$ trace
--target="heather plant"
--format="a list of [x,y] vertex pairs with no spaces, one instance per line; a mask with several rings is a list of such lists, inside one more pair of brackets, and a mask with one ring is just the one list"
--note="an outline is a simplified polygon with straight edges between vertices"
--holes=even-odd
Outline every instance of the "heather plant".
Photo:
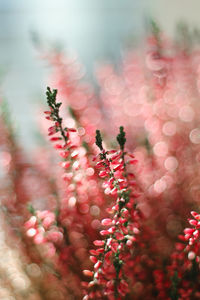
[[181,35],[176,44],[167,39],[153,23],[153,34],[148,39],[144,56],[136,50],[124,54],[120,73],[110,64],[99,65],[95,71],[98,89],[94,88],[83,80],[83,69],[77,61],[66,56],[61,52],[43,52],[42,56],[48,61],[52,68],[49,84],[46,94],[48,108],[40,125],[42,135],[47,137],[49,145],[39,149],[30,162],[19,147],[10,122],[3,114],[0,120],[2,133],[0,138],[1,160],[4,171],[1,190],[1,201],[5,224],[5,231],[9,233],[11,246],[18,242],[17,248],[23,257],[22,264],[30,285],[25,294],[14,293],[16,299],[64,299],[79,300],[100,299],[104,300],[125,299],[161,299],[165,300],[200,299],[199,278],[199,221],[199,184],[200,180],[199,167],[200,134],[198,114],[199,110],[199,77],[200,55],[198,45],[190,42],[192,38],[184,27],[179,28]]

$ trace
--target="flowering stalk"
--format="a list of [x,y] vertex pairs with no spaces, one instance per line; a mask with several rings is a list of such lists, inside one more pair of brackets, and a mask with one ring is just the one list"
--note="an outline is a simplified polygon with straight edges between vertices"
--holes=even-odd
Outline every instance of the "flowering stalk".
[[[124,146],[126,141],[125,134],[123,127],[120,127],[120,132],[117,138],[117,140],[120,146],[120,151],[113,150],[107,151],[103,148],[101,135],[99,130],[96,131],[96,145],[100,148],[99,160],[96,165],[97,168],[102,168],[98,175],[102,178],[106,178],[104,185],[106,189],[105,192],[115,197],[116,201],[112,207],[108,209],[111,216],[102,220],[101,224],[107,228],[100,231],[100,233],[104,238],[104,240],[95,240],[94,245],[101,248],[89,251],[92,255],[89,257],[94,264],[94,272],[87,270],[83,271],[86,276],[92,276],[93,278],[88,285],[88,292],[83,299],[102,299],[102,295],[106,295],[108,299],[120,299],[128,293],[129,289],[125,270],[127,270],[129,262],[131,258],[130,254],[133,244],[136,240],[135,235],[139,233],[138,224],[138,214],[135,201],[133,194],[133,186],[135,182],[131,182],[130,177],[135,176],[131,173],[127,173],[126,168],[128,164],[135,164],[136,161],[132,155],[124,151]],[[125,160],[126,155],[134,159],[129,160]]]
[[179,235],[179,242],[175,244],[175,251],[171,255],[170,265],[167,267],[168,271],[168,277],[170,288],[170,299],[174,300],[183,299],[199,299],[200,295],[199,284],[200,275],[199,264],[200,260],[199,241],[200,231],[199,233],[200,225],[200,214],[194,211],[190,211],[194,219],[187,219],[192,227],[188,227],[184,229],[184,235]]
[[[73,280],[75,281],[76,289],[75,293],[79,292],[78,287],[83,276],[81,269],[81,265],[83,262],[79,255],[80,251],[83,251],[86,246],[91,244],[90,240],[93,240],[97,233],[94,227],[91,228],[91,224],[93,220],[89,208],[91,207],[99,210],[98,205],[102,203],[103,198],[97,184],[94,192],[96,196],[93,200],[90,195],[91,186],[89,186],[92,181],[96,183],[97,178],[93,169],[90,164],[86,151],[81,144],[81,140],[78,135],[75,135],[74,140],[70,135],[71,132],[75,132],[77,129],[64,127],[62,118],[60,117],[59,110],[61,103],[56,103],[57,90],[50,91],[52,90],[47,87],[47,100],[50,110],[45,112],[47,121],[48,120],[55,122],[49,129],[50,140],[55,143],[54,148],[58,150],[60,155],[63,159],[60,165],[64,169],[65,173],[63,174],[64,184],[64,192],[61,196],[61,201],[57,206],[56,222],[57,224],[56,232],[62,232],[63,236],[63,240],[53,246],[56,246],[55,252],[59,255],[59,260],[58,265],[66,277],[67,271],[73,273]],[[87,232],[86,236],[82,237],[82,232]],[[76,239],[72,239],[72,236],[76,236]],[[70,255],[70,260],[67,259]],[[44,237],[44,243],[46,240]],[[87,259],[85,263],[87,264]]]

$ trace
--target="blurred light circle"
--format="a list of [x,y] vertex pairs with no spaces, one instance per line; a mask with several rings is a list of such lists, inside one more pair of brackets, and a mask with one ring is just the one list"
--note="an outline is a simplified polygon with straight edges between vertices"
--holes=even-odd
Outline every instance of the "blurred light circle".
[[91,215],[96,216],[98,216],[100,213],[100,209],[97,205],[93,205],[92,207],[91,205],[90,211]]
[[141,111],[141,105],[137,104],[134,103],[129,100],[131,99],[127,100],[128,101],[124,102],[123,107],[125,114],[131,117],[131,116],[134,117],[140,115]]
[[168,89],[168,90],[164,92],[163,98],[165,103],[168,104],[173,104],[175,102],[175,98],[174,95],[170,89]]
[[153,148],[153,150],[155,154],[156,155],[160,157],[162,157],[166,155],[168,151],[168,147],[166,143],[164,142],[158,142],[158,144],[157,142]]
[[79,127],[77,130],[79,136],[83,136],[85,133],[85,129],[83,127]]
[[20,276],[15,275],[17,276],[13,277],[12,282],[13,286],[17,289],[19,290],[23,290],[27,288],[29,286],[29,282],[24,278]]
[[97,229],[101,226],[101,224],[99,220],[96,219],[92,221],[91,224],[92,228]]
[[159,120],[155,119],[157,118],[152,119],[154,118],[150,118],[146,120],[144,124],[146,130],[152,132],[150,131],[154,132],[158,130],[159,128]]
[[173,156],[171,156],[167,158],[164,163],[165,168],[169,171],[173,171],[178,167],[178,163],[177,159]]
[[190,133],[189,136],[189,137],[192,143],[197,144],[199,144],[200,142],[200,129],[198,128],[193,129]]
[[37,264],[33,263],[27,266],[27,271],[29,275],[30,273],[30,276],[35,277],[39,277],[41,275],[41,271],[39,266]]
[[161,193],[166,189],[167,185],[164,179],[160,178],[162,179],[157,180],[154,184],[154,189],[157,193]]
[[64,126],[73,128],[74,126],[75,128],[76,123],[75,125],[75,120],[73,118],[67,117],[69,118],[65,118],[63,124],[64,122]]
[[26,233],[27,235],[27,236],[31,237],[35,236],[36,232],[37,233],[36,229],[32,228],[31,228],[29,229],[28,229]]
[[173,136],[176,132],[176,124],[174,122],[168,121],[169,122],[165,122],[162,128],[163,133],[168,136]]
[[86,175],[89,176],[95,175],[94,174],[94,169],[90,167],[90,169],[89,167],[86,171]]
[[173,105],[169,105],[166,109],[168,115],[173,118],[177,118],[178,117],[178,113],[179,109],[178,110],[177,106]]
[[189,106],[184,106],[180,109],[179,113],[179,117],[182,121],[187,122],[191,122],[194,118],[194,113],[193,109]]
[[191,250],[188,254],[188,259],[190,260],[194,260],[196,256],[196,254],[192,251]]
[[70,196],[68,203],[69,207],[74,207],[76,203],[76,198],[72,196],[71,198]]
[[105,82],[105,88],[106,92],[112,95],[118,95],[122,92],[124,87],[123,83],[120,78],[117,78],[119,77],[113,75],[113,76],[108,77]]

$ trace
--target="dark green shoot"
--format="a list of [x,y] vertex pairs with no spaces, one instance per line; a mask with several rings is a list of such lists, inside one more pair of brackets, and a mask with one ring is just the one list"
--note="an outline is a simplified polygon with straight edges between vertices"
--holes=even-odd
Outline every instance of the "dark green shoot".
[[123,152],[124,148],[124,146],[126,142],[125,134],[124,129],[124,127],[122,126],[120,126],[120,132],[117,136],[117,139],[116,137],[118,144],[119,142],[120,148]]
[[58,90],[54,89],[51,91],[50,87],[47,87],[46,95],[47,97],[47,102],[49,106],[51,109],[51,116],[52,120],[56,122],[58,124],[57,127],[63,137],[63,138],[65,141],[65,143],[68,139],[64,131],[65,129],[62,128],[62,119],[59,114],[59,109],[62,103],[60,102],[57,103],[56,101],[57,91]]
[[70,114],[73,118],[75,120],[76,120],[76,116],[74,110],[73,111],[72,107],[68,106],[68,110]]
[[103,149],[102,143],[102,139],[101,135],[100,130],[96,130],[96,144],[102,152]]
[[157,22],[153,19],[151,19],[150,22],[151,29],[153,34],[156,38],[159,38],[161,31],[159,26]]
[[[47,102],[50,108],[52,108],[52,111],[55,116],[52,117],[58,117],[59,107],[60,107],[62,103],[56,103],[57,90],[55,89],[51,90],[48,86],[47,89],[46,94],[47,98]],[[59,123],[63,120],[60,118],[56,118]]]
[[29,212],[33,215],[37,214],[36,213],[35,209],[34,208],[31,204],[28,204],[28,208],[27,206]]

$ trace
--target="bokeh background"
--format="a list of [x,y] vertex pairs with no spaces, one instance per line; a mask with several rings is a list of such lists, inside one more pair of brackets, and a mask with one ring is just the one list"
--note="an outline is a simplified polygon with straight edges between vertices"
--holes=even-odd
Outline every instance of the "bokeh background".
[[155,18],[162,28],[169,36],[173,36],[177,22],[183,20],[187,23],[198,27],[200,22],[199,17],[200,2],[196,0],[118,0],[52,0],[0,0],[0,54],[1,94],[8,101],[13,118],[17,124],[19,137],[22,142],[26,141],[26,147],[31,148],[36,142],[34,137],[35,119],[35,111],[38,101],[42,99],[46,86],[46,81],[48,69],[44,62],[38,59],[38,53],[33,44],[31,37],[33,32],[37,33],[41,39],[63,47],[66,51],[75,52],[86,69],[86,73],[92,79],[94,63],[108,60],[115,62],[119,60],[123,49],[128,46],[133,46],[141,41],[148,28],[148,18]]
[[[75,53],[84,67],[86,79],[95,83],[94,70],[96,64],[109,61],[119,67],[125,49],[139,47],[145,52],[144,42],[150,27],[150,20],[154,19],[167,36],[174,38],[177,24],[181,21],[186,23],[191,28],[200,28],[200,0],[0,0],[0,97],[8,102],[13,124],[16,128],[16,140],[21,142],[23,149],[31,150],[35,147],[38,151],[30,152],[29,159],[7,137],[7,132],[3,127],[0,136],[2,143],[0,158],[0,179],[1,183],[0,196],[0,300],[42,299],[44,298],[28,298],[32,286],[29,278],[39,278],[38,287],[41,282],[42,291],[46,289],[51,295],[54,285],[50,290],[46,271],[31,261],[25,264],[26,256],[22,262],[21,240],[16,234],[20,233],[25,237],[24,222],[28,219],[27,202],[40,209],[47,208],[53,210],[52,203],[62,192],[59,173],[55,167],[56,161],[50,158],[45,150],[37,149],[37,137],[38,119],[44,119],[43,113],[38,111],[38,107],[46,104],[45,93],[48,82],[48,77],[51,72],[47,62],[41,59],[39,49],[34,41],[38,39],[45,45],[62,48],[69,53]],[[173,94],[167,93],[163,108],[168,117],[159,118],[160,106],[159,98],[154,108],[144,104],[144,108],[141,115],[142,126],[147,115],[146,129],[151,139],[139,140],[140,147],[137,152],[143,165],[139,180],[144,183],[144,189],[151,200],[150,204],[143,201],[143,209],[150,218],[153,225],[158,226],[158,235],[153,238],[159,245],[159,252],[165,256],[171,248],[174,241],[185,225],[190,210],[199,207],[200,158],[199,147],[200,143],[198,121],[199,94],[200,86],[199,59],[195,61],[194,73],[190,72],[189,66],[185,65],[186,60],[181,55],[174,63],[174,69],[178,66],[177,77],[180,89],[169,80],[169,91]],[[127,124],[131,124],[134,114],[121,111],[123,118],[127,118]],[[4,225],[8,223],[17,237],[12,236]],[[97,215],[104,210],[104,206],[97,206],[90,203],[98,210]],[[72,197],[66,200],[73,200],[69,206],[75,206],[76,198]],[[153,170],[151,165],[154,158],[158,166]],[[153,108],[158,112],[154,123]],[[46,296],[47,300],[59,298]],[[151,162],[151,150],[155,154]],[[121,108],[121,102],[114,109]],[[14,298],[14,292],[21,297]],[[133,136],[137,130],[133,126]],[[46,277],[48,286],[44,288]],[[159,71],[165,71],[165,65]],[[141,102],[138,106],[138,113],[140,110]],[[181,130],[176,132],[176,126]],[[84,180],[81,186],[86,186]],[[157,129],[153,133],[155,125]],[[144,85],[144,95],[146,90]]]

